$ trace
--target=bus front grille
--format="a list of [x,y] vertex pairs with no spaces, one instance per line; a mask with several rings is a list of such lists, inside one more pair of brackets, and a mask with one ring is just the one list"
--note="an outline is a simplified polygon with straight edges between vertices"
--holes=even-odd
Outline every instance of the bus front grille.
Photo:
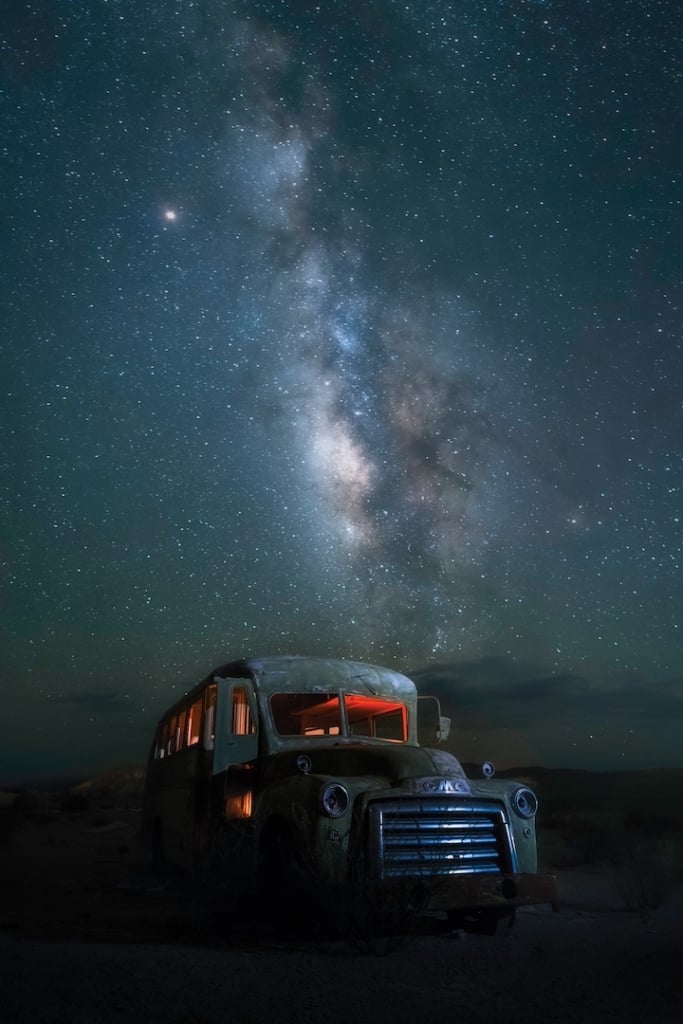
[[516,870],[514,851],[502,806],[494,801],[411,797],[374,801],[369,805],[370,847],[375,876],[382,879],[482,874],[496,874]]

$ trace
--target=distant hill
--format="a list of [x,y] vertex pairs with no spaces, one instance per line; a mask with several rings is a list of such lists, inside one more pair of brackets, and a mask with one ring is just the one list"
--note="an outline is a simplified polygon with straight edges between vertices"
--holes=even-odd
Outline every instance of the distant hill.
[[75,796],[95,800],[101,803],[105,802],[113,806],[128,805],[141,802],[144,785],[145,769],[139,766],[125,766],[112,768],[69,787],[69,793]]
[[[540,802],[539,820],[543,823],[569,816],[603,816],[622,820],[629,819],[651,821],[658,819],[679,822],[683,830],[683,768],[596,772],[574,768],[558,769],[534,765],[514,767],[496,772],[496,778],[516,779],[529,785],[536,791]],[[140,765],[114,767],[84,780],[51,780],[49,784],[6,788],[8,806],[14,801],[9,798],[22,790],[54,794],[53,799],[60,793],[82,803],[96,803],[111,806],[138,806],[142,804],[145,770]],[[464,763],[465,772],[472,778],[482,778],[481,765]]]
[[550,769],[538,766],[508,768],[497,773],[497,777],[518,779],[530,782],[539,796],[541,818],[565,813],[600,813],[618,816],[642,816],[646,818],[670,818],[683,820],[683,768],[596,772],[578,769]]

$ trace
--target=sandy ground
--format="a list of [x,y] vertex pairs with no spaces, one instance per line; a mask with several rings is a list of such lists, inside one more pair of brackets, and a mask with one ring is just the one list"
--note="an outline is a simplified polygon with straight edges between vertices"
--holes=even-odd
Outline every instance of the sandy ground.
[[0,850],[0,1017],[5,1024],[116,1024],[135,1020],[151,1024],[253,1024],[283,1022],[310,1024],[356,1021],[399,1024],[446,1017],[470,1023],[634,1021],[679,1024],[683,1019],[683,893],[676,887],[648,918],[626,911],[616,880],[607,873],[590,870],[560,872],[560,911],[546,907],[523,910],[510,937],[492,938],[451,933],[442,919],[433,916],[417,922],[413,932],[390,943],[376,942],[370,954],[360,952],[351,942],[272,930],[246,935],[236,922],[224,932],[207,933],[185,888],[154,886],[141,860],[135,837],[137,825],[135,812],[60,816],[25,822],[13,831]]

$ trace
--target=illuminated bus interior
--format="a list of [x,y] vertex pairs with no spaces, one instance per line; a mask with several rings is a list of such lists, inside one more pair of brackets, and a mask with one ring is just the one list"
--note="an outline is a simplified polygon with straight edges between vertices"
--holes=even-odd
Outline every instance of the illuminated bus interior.
[[[374,696],[368,697],[356,694],[314,693],[276,693],[269,699],[275,730],[283,737],[292,736],[316,737],[344,735],[380,739],[392,742],[407,742],[407,710],[402,703]],[[349,731],[345,731],[342,710],[344,710]]]

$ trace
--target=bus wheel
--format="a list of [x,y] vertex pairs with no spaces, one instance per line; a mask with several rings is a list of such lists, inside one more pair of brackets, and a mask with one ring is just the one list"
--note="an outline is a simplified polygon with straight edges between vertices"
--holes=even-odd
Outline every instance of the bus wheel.
[[454,930],[462,930],[469,933],[493,936],[508,936],[514,925],[516,913],[514,907],[506,910],[490,910],[486,909],[469,911],[463,910],[449,910],[447,914],[449,925]]
[[289,922],[296,921],[301,913],[301,897],[304,887],[301,860],[287,827],[275,823],[265,828],[259,843],[258,862],[258,886],[260,898],[264,911],[270,916],[280,920]]

